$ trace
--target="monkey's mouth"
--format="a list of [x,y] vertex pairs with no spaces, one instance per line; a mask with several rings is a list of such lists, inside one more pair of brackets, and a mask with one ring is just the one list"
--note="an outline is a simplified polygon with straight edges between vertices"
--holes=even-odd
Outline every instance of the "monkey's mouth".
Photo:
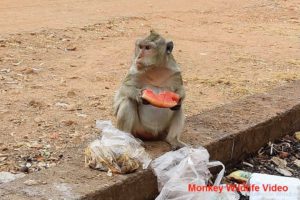
[[136,63],[137,68],[142,68],[143,67],[143,63],[139,60],[137,60]]

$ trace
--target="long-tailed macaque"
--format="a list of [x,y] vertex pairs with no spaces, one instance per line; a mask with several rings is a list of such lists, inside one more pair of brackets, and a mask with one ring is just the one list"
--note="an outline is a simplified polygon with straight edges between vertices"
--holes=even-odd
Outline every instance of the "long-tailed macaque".
[[[185,96],[185,92],[181,75],[181,71],[172,54],[173,46],[173,41],[166,41],[164,38],[154,31],[150,31],[150,35],[143,39],[137,39],[135,46],[135,51],[131,67],[121,86],[117,92],[114,99],[114,114],[117,118],[117,127],[121,130],[128,132],[139,138],[146,140],[164,139],[171,145],[174,150],[186,145],[178,139],[183,131],[184,123],[184,115],[182,105]],[[151,88],[154,92],[169,91],[179,94],[180,100],[177,105],[171,108],[162,108],[154,107],[144,100],[142,98],[142,91],[147,88]]]

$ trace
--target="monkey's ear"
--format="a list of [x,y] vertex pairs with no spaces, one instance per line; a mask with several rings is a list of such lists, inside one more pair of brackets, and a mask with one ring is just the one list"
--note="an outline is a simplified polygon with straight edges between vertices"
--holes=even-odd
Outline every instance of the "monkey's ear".
[[143,39],[142,38],[138,38],[135,42],[135,45],[139,45]]
[[173,47],[174,45],[172,41],[168,41],[170,42],[167,42],[167,45],[166,50],[169,55],[172,51],[173,49]]

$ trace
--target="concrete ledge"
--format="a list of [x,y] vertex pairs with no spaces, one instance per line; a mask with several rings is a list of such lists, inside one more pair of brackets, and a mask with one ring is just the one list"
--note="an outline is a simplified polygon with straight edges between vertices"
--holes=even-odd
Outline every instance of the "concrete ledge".
[[[219,160],[228,165],[237,162],[248,154],[256,152],[261,146],[282,136],[300,130],[300,80],[264,94],[257,94],[229,104],[205,111],[197,115],[188,118],[185,133],[183,137],[184,141],[194,146],[202,145],[206,147],[211,155],[211,159]],[[30,199],[34,200],[51,199],[55,200],[62,199],[77,199],[90,200],[99,199],[103,200],[140,199],[154,199],[157,194],[157,189],[156,178],[150,169],[127,175],[116,175],[109,177],[104,173],[84,168],[83,148],[85,144],[79,149],[74,149],[70,151],[69,156],[72,159],[67,160],[59,166],[33,174],[27,176],[10,183],[0,185],[0,199],[19,200]],[[146,146],[148,152],[154,157],[156,157],[169,150],[169,146],[162,142],[149,142]],[[33,186],[26,186],[23,181],[30,179],[41,181],[46,181],[47,184],[41,184]]]

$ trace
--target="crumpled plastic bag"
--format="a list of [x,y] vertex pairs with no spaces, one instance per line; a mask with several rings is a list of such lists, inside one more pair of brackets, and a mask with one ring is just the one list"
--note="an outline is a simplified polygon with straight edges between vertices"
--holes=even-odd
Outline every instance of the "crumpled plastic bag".
[[208,200],[238,200],[239,196],[238,193],[227,191],[224,188],[221,193],[209,191],[193,191],[194,186],[207,186],[209,180],[212,176],[209,170],[210,167],[218,166],[222,166],[222,169],[215,180],[214,186],[225,187],[220,184],[224,174],[225,168],[221,162],[217,161],[209,162],[209,154],[205,148],[201,147],[197,148],[185,147],[175,151],[169,152],[154,160],[151,165],[158,180],[158,188],[160,193],[156,200]]
[[112,125],[111,121],[100,121],[96,120],[96,127],[102,131],[101,137],[95,140],[86,148],[85,153],[85,160],[86,166],[103,171],[106,171],[114,173],[124,174],[133,172],[141,166],[144,170],[148,167],[151,161],[149,156],[142,145],[142,141],[134,137],[130,134],[119,130]]

